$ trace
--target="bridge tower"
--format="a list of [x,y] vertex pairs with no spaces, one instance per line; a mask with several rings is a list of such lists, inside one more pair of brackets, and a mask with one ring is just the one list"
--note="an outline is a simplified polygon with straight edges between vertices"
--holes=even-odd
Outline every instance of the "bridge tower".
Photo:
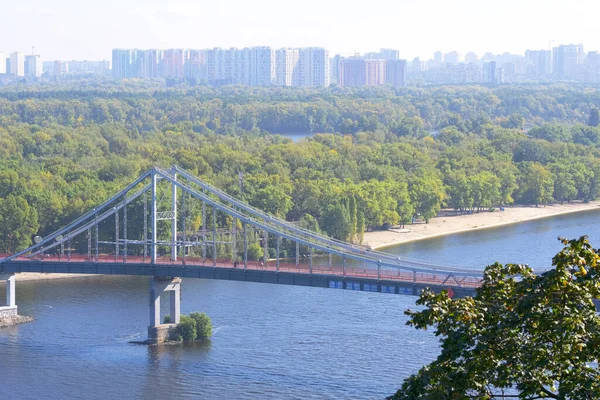
[[[149,297],[150,319],[150,324],[148,328],[148,341],[151,343],[162,343],[170,336],[173,330],[180,321],[180,310],[181,278],[170,278],[152,277],[149,281]],[[169,292],[170,296],[170,323],[166,324],[161,323],[160,307],[161,301],[160,295],[164,292]]]
[[[149,300],[150,322],[148,328],[148,341],[151,343],[160,343],[168,339],[173,330],[180,321],[180,314],[181,278],[172,278],[153,276],[149,281]],[[171,236],[169,244],[171,248],[170,257],[170,263],[177,262],[177,250],[178,246],[177,237],[177,187],[175,183],[177,179],[177,175],[173,174],[174,181],[171,185],[171,210],[162,212],[158,210],[157,194],[158,177],[154,170],[151,177],[151,229],[152,233],[151,250],[151,265],[157,265],[157,249],[159,241],[158,235],[157,222],[161,220],[171,221]],[[161,323],[160,307],[161,299],[160,297],[163,292],[169,292],[170,296],[170,323],[166,324]]]

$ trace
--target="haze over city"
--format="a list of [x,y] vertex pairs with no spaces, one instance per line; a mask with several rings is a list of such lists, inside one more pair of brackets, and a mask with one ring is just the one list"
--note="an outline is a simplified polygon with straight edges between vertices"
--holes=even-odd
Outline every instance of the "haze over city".
[[600,39],[596,31],[596,19],[600,6],[594,1],[578,0],[568,2],[533,0],[526,1],[508,0],[491,4],[474,0],[445,1],[431,0],[417,3],[404,0],[392,2],[378,0],[369,2],[367,6],[337,0],[326,2],[310,0],[294,5],[271,0],[243,1],[197,2],[188,0],[158,1],[130,0],[126,2],[107,0],[100,3],[57,0],[50,3],[40,0],[24,0],[3,6],[0,28],[0,50],[30,52],[32,46],[47,59],[109,59],[112,48],[193,48],[269,46],[276,48],[318,46],[327,48],[333,54],[365,53],[377,48],[398,48],[402,58],[409,59],[415,57],[430,58],[435,51],[447,52],[456,50],[464,54],[471,51],[481,55],[487,52],[523,54],[527,48],[540,49],[563,43],[585,43],[587,50],[600,49]]

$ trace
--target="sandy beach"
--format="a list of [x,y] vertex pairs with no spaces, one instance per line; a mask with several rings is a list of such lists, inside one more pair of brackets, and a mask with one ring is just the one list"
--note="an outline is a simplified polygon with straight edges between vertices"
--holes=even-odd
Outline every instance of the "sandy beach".
[[96,276],[101,276],[103,275],[85,274],[70,274],[48,273],[16,273],[16,280],[19,281],[45,280],[81,278],[83,277]]
[[421,223],[406,225],[404,229],[395,228],[385,231],[366,232],[364,236],[364,243],[369,245],[373,248],[382,248],[402,243],[473,230],[489,228],[543,218],[570,213],[600,209],[600,201],[586,203],[556,204],[543,207],[525,206],[505,207],[503,212],[497,209],[493,212],[486,211],[469,215],[454,215],[454,210],[443,210],[437,217],[430,220],[429,224]]

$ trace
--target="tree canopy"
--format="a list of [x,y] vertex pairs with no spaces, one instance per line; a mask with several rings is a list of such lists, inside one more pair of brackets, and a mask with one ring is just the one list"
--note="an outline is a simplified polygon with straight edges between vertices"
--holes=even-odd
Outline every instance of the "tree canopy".
[[393,399],[498,399],[504,398],[535,399],[547,398],[560,399],[600,399],[600,320],[594,300],[600,298],[600,257],[585,237],[574,240],[559,239],[565,244],[565,248],[552,259],[553,269],[538,275],[530,267],[515,264],[503,265],[497,263],[486,268],[483,281],[475,296],[456,299],[449,298],[446,291],[436,294],[428,290],[422,293],[417,304],[424,306],[423,310],[405,312],[410,318],[408,324],[418,329],[433,327],[441,342],[441,353],[437,359],[406,380]]
[[[305,88],[187,87],[165,88],[151,82],[80,82],[71,84],[3,87],[0,91],[0,203],[11,196],[25,200],[38,219],[27,227],[14,231],[21,239],[0,234],[0,251],[15,251],[24,247],[36,233],[42,237],[98,205],[151,166],[167,167],[175,163],[228,193],[270,213],[294,222],[309,214],[323,231],[351,241],[360,241],[365,231],[430,220],[444,206],[460,212],[477,212],[515,203],[544,205],[553,202],[590,201],[597,198],[600,190],[600,127],[586,125],[595,105],[600,103],[599,91],[570,85],[489,87],[473,86],[414,88]],[[279,135],[297,132],[316,135],[295,143]],[[132,232],[142,219],[131,215]],[[10,200],[5,207],[10,207],[21,200]],[[226,220],[218,221],[219,227],[226,227]]]

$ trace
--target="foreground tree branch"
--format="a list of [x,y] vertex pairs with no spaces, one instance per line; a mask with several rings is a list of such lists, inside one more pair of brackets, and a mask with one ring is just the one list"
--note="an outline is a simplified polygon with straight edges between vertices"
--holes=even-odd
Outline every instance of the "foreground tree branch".
[[[504,398],[535,399],[547,398],[562,399],[600,399],[600,372],[596,363],[600,356],[600,318],[596,313],[595,299],[600,298],[600,258],[584,236],[576,240],[560,239],[566,247],[552,259],[554,268],[537,276],[530,267],[516,264],[501,265],[497,263],[486,268],[482,285],[473,297],[450,299],[445,292],[438,294],[424,290],[416,304],[426,306],[422,311],[405,311],[410,318],[408,324],[418,329],[433,327],[441,342],[441,353],[437,359],[406,380],[401,388],[391,399],[487,399]],[[507,389],[509,394],[492,394]]]

